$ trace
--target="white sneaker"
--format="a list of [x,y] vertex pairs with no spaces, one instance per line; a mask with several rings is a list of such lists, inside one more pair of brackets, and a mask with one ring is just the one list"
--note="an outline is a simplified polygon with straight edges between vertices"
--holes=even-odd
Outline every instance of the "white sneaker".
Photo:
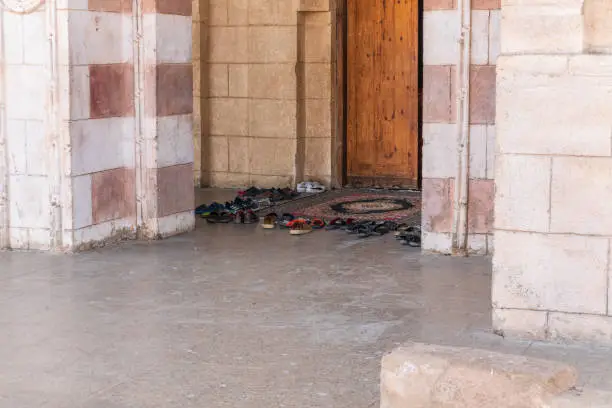
[[296,188],[297,192],[302,193],[304,193],[309,192],[309,191],[311,184],[310,182],[302,182],[298,184]]
[[326,191],[326,187],[321,184],[317,182],[311,182],[308,188],[308,191],[306,192],[313,193],[321,193],[325,191]]

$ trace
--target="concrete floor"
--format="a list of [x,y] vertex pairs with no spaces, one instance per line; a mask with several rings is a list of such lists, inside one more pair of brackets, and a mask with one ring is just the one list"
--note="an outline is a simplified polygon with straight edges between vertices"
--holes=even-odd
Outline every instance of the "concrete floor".
[[213,226],[200,223],[196,232],[159,243],[129,243],[75,256],[0,252],[0,408],[138,408],[231,407],[235,408],[308,407],[359,408],[377,407],[379,365],[382,354],[407,340],[473,346],[556,359],[579,365],[582,384],[592,388],[612,389],[610,361],[610,350],[575,346],[564,347],[524,342],[508,342],[490,333],[489,316],[490,260],[486,258],[455,259],[444,257],[421,257],[418,251],[402,247],[390,237],[359,240],[339,232],[319,232],[294,238],[279,230],[266,231],[256,226],[225,225]]

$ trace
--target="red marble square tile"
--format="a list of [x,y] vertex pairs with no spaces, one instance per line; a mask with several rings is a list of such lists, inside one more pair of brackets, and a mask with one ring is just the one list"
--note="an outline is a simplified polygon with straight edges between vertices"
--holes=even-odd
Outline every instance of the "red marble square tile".
[[489,233],[493,230],[494,214],[494,192],[495,186],[493,180],[470,180],[469,187],[468,222],[468,226],[470,234],[479,233]]
[[423,9],[426,11],[438,10],[442,10],[455,9],[456,7],[456,0],[423,0]]
[[174,214],[192,210],[194,209],[194,194],[193,171],[193,163],[161,168],[157,170],[158,195],[158,217],[163,217]]
[[134,169],[118,168],[92,174],[92,202],[93,220],[94,224],[135,216],[136,212],[135,187],[135,173]]
[[470,75],[470,123],[475,124],[495,124],[496,95],[496,67],[492,65],[472,65]]
[[192,0],[144,0],[143,5],[143,10],[148,13],[153,12],[164,14],[169,14],[187,16],[192,16]]
[[423,179],[422,183],[423,205],[422,221],[425,231],[430,232],[450,232],[452,227],[452,215],[453,203],[451,195],[451,183],[452,179]]
[[[148,102],[149,109],[154,106],[156,116],[167,116],[193,113],[193,68],[191,64],[161,64],[156,66],[155,71],[155,103]],[[153,78],[149,77],[147,86],[150,86],[150,82]]]
[[501,0],[472,0],[472,9],[475,10],[491,10],[500,9],[501,7]]
[[116,12],[121,13],[132,13],[132,0],[88,0],[88,7],[90,11]]
[[452,123],[453,119],[451,115],[453,111],[452,106],[453,100],[451,100],[453,78],[450,76],[452,71],[451,66],[426,66],[423,67],[423,123]]
[[134,87],[133,66],[130,64],[109,64],[107,65],[92,65],[89,67],[90,81],[90,118],[126,117],[125,116],[134,116]]

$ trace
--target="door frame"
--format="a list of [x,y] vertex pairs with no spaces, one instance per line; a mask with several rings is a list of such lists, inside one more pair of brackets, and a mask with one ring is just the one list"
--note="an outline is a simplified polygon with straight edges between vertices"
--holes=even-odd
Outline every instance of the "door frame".
[[[347,0],[330,0],[332,15],[332,139],[332,172],[331,183],[333,187],[340,188],[345,187],[347,180],[347,151],[346,147],[347,129],[347,55],[348,33],[347,24]],[[422,149],[423,143],[422,135],[423,71],[423,0],[417,0],[419,24],[418,35],[418,121],[418,180],[418,189],[421,189],[423,161]]]

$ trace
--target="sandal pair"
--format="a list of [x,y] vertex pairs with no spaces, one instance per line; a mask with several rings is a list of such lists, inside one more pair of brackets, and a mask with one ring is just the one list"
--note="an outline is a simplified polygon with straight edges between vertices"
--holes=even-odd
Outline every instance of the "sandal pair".
[[306,220],[302,219],[299,219],[292,221],[290,228],[290,235],[298,236],[299,235],[304,235],[312,232],[313,231],[313,227]]
[[401,241],[402,244],[412,247],[421,247],[421,226],[409,226],[402,230],[397,232],[396,238]]
[[280,228],[289,229],[291,235],[304,235],[309,233],[316,229],[320,229],[324,228],[326,224],[323,220],[319,219],[310,220],[302,218],[298,218],[296,219],[294,215],[286,213],[279,218],[276,213],[270,213],[264,217],[262,224],[262,228],[267,229],[274,229],[278,225]]
[[245,211],[241,210],[236,213],[234,220],[235,224],[252,224],[258,222],[259,218],[252,210],[249,210]]
[[325,228],[326,225],[324,221],[321,219],[316,218],[311,220],[303,218],[298,218],[288,223],[287,227],[290,228],[290,235],[301,235],[309,233],[315,230],[319,230]]
[[289,228],[289,224],[296,218],[292,214],[286,213],[279,217],[277,213],[268,213],[263,219],[261,226],[265,229],[274,229],[277,225],[281,228]]
[[349,218],[345,220],[341,218],[335,218],[329,222],[326,228],[328,230],[332,230],[345,229],[349,226],[356,222],[353,218]]
[[385,222],[376,222],[372,221],[372,222],[363,223],[356,227],[355,231],[359,238],[367,238],[374,235],[382,236],[390,232],[391,230],[390,226]]

